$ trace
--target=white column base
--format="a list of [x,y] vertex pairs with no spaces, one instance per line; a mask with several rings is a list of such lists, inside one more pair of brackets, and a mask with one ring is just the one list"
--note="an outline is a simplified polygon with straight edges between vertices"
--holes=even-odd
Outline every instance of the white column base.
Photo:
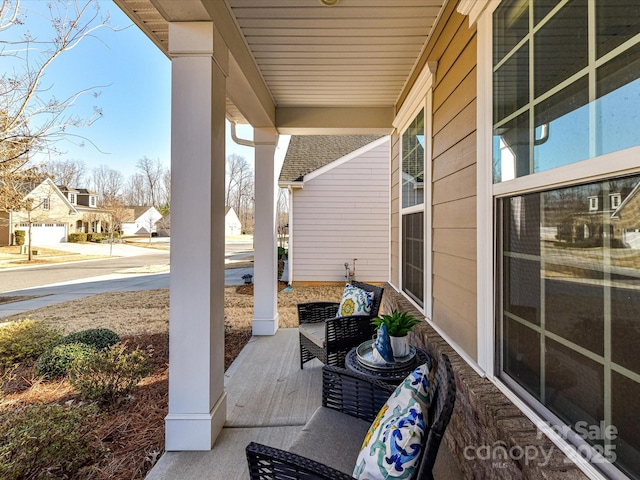
[[279,315],[277,312],[275,316],[276,317],[267,319],[261,318],[254,318],[252,324],[252,334],[258,336],[275,335],[279,327],[278,322]]
[[212,446],[223,427],[226,419],[226,392],[224,392],[214,407],[208,414],[175,414],[169,413],[165,418],[166,443],[165,448],[168,451],[206,451],[211,450]]

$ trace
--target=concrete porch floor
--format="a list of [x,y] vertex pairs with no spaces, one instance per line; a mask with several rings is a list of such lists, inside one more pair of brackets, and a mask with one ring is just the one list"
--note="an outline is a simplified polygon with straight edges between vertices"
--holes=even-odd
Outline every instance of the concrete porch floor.
[[[299,351],[298,328],[279,330],[275,336],[253,337],[225,374],[225,389],[227,393],[227,420],[212,450],[200,452],[166,452],[147,476],[145,480],[195,480],[206,479],[245,480],[249,478],[245,450],[247,444],[254,441],[285,449],[289,446],[316,409],[321,405],[322,389],[322,364],[317,359],[307,363],[302,371],[299,367]],[[434,473],[436,478],[454,480],[463,478],[443,442],[440,449]]]

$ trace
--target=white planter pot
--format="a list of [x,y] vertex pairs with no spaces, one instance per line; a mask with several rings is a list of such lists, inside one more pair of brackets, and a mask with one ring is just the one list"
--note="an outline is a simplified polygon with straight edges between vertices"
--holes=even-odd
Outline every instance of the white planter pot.
[[400,358],[405,357],[410,354],[410,347],[408,341],[408,336],[398,337],[390,336],[390,340],[391,346],[395,360]]

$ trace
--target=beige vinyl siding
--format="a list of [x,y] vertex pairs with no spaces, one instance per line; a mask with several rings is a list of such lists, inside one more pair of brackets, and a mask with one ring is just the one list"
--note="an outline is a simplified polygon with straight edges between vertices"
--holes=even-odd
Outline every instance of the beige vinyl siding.
[[400,258],[400,228],[399,224],[400,220],[400,198],[400,187],[399,183],[400,175],[400,135],[394,134],[391,138],[392,147],[391,152],[391,225],[390,239],[391,243],[390,256],[391,254],[391,262],[390,281],[395,287],[400,287],[400,270],[399,266]]
[[[434,45],[431,54],[438,55],[438,66],[433,91],[433,151],[432,155],[433,191],[432,195],[433,215],[433,321],[455,342],[459,345],[473,358],[477,358],[476,312],[476,83],[476,39],[475,28],[470,30],[466,21],[459,13],[453,12],[443,30],[456,34],[443,36]],[[445,43],[444,38],[453,39]]]
[[294,191],[293,212],[293,243],[291,255],[293,268],[293,282],[333,282],[345,280],[344,262],[351,264],[356,257],[356,278],[363,281],[388,282],[389,271],[389,142],[387,141],[356,157],[334,167],[305,182],[303,189]]

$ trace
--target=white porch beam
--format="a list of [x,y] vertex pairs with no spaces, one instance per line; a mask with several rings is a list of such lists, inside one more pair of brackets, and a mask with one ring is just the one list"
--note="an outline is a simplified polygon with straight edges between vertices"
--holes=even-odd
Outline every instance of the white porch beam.
[[277,107],[276,112],[276,120],[278,132],[284,135],[338,135],[371,134],[389,135],[393,132],[394,108],[390,107]]
[[260,128],[254,128],[255,156],[255,216],[254,239],[254,316],[252,328],[254,335],[274,335],[278,328],[277,295],[277,244],[276,221],[277,185],[277,174],[275,166],[275,153],[278,140],[278,136],[274,129]]
[[226,419],[226,395],[224,391],[224,189],[225,167],[225,77],[227,54],[226,48],[210,22],[170,23],[169,40],[172,63],[172,93],[171,154],[173,234],[171,251],[169,412],[166,418],[166,450],[210,450]]

